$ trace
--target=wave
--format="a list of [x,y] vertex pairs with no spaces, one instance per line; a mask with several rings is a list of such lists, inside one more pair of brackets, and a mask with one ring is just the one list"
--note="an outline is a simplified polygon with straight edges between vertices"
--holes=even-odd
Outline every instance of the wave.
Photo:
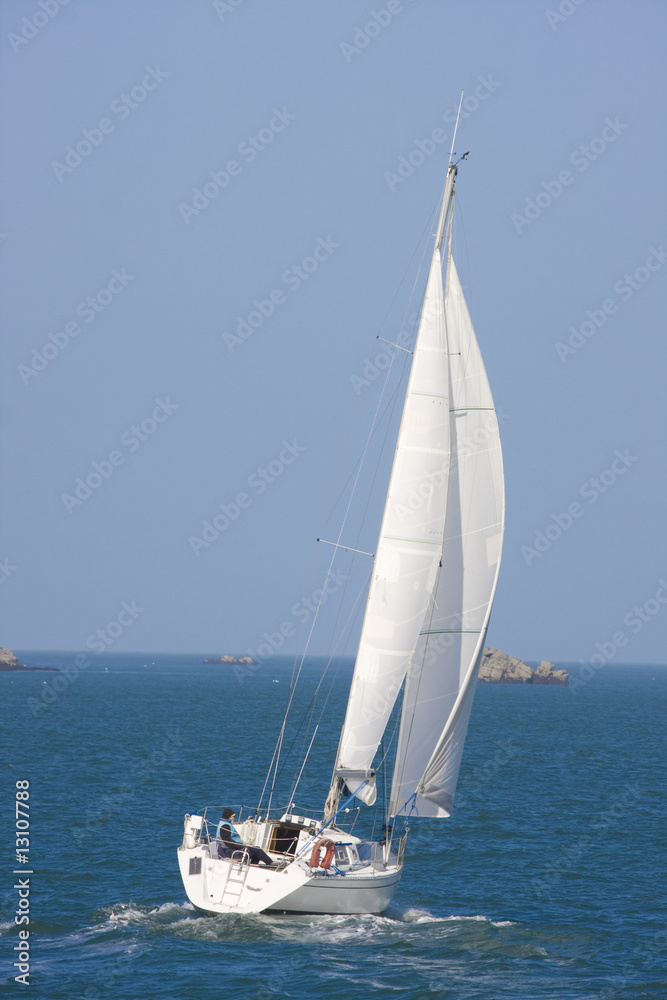
[[279,914],[259,915],[227,914],[210,917],[200,915],[189,902],[168,901],[156,906],[127,901],[98,910],[87,925],[62,935],[49,935],[44,948],[58,952],[64,947],[81,957],[92,955],[129,953],[150,945],[150,939],[174,938],[212,942],[269,943],[285,942],[344,944],[374,944],[391,947],[419,941],[420,947],[439,946],[446,940],[452,948],[473,946],[482,950],[498,947],[499,935],[510,951],[529,944],[532,933],[510,920],[495,920],[483,915],[435,915],[427,910],[411,907],[402,909],[394,905],[383,915],[362,914],[356,915]]

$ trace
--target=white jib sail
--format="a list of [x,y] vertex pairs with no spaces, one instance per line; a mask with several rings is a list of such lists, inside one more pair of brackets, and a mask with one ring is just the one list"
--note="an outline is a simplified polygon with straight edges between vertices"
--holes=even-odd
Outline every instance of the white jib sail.
[[448,363],[440,250],[436,249],[431,263],[387,497],[336,768],[352,792],[369,805],[375,800],[375,778],[366,778],[414,650],[434,586],[443,543],[449,461],[449,416]]
[[451,461],[444,545],[436,588],[407,675],[390,807],[390,815],[413,814],[442,817],[450,815],[477,676],[499,570],[504,522],[504,484],[498,423],[484,366],[453,260],[449,257],[445,309],[450,357],[451,402]]

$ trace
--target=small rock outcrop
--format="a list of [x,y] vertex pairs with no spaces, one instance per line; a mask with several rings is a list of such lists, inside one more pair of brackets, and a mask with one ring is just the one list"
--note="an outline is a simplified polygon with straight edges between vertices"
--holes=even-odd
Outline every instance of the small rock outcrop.
[[245,656],[238,658],[230,654],[225,654],[219,657],[205,659],[203,662],[207,664],[227,664],[231,665],[246,664],[256,664],[255,660],[248,656]]
[[569,676],[565,670],[555,670],[553,664],[545,660],[534,670],[521,660],[512,657],[496,649],[488,647],[484,649],[478,678],[479,682],[496,683],[553,684],[567,684]]
[[535,670],[533,676],[532,682],[535,684],[568,684],[569,674],[563,669],[556,670],[551,662],[543,660]]
[[19,671],[51,671],[56,668],[47,667],[27,667],[21,663],[13,652],[7,648],[2,647],[0,650],[0,672]]
[[0,670],[7,671],[25,669],[13,652],[7,648],[2,647],[0,650]]

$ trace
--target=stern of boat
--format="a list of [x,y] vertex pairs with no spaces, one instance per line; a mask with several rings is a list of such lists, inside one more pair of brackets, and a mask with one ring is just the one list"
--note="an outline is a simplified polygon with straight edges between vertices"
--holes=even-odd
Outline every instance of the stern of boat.
[[[397,851],[389,850],[381,843],[363,840],[336,829],[327,829],[325,833],[335,846],[333,861],[328,869],[310,866],[311,856],[318,837],[318,829],[313,827],[313,821],[300,817],[284,816],[276,822],[247,822],[235,824],[246,844],[252,839],[255,845],[268,849],[273,862],[272,866],[250,864],[248,852],[241,847],[229,857],[220,857],[213,827],[200,815],[185,816],[184,840],[177,852],[182,879],[189,901],[202,914],[280,912],[336,914],[382,913],[388,906],[402,873],[404,840]],[[291,849],[283,854],[275,851],[275,844]],[[285,832],[291,827],[297,828],[289,840]]]

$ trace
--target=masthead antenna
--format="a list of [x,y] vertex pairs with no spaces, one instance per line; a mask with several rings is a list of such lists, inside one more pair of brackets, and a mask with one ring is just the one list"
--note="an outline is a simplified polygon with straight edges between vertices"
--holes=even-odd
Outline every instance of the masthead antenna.
[[451,165],[453,157],[455,141],[460,117],[462,103],[463,97],[463,91],[462,91],[460,99],[454,131],[452,141],[449,160],[450,165]]

